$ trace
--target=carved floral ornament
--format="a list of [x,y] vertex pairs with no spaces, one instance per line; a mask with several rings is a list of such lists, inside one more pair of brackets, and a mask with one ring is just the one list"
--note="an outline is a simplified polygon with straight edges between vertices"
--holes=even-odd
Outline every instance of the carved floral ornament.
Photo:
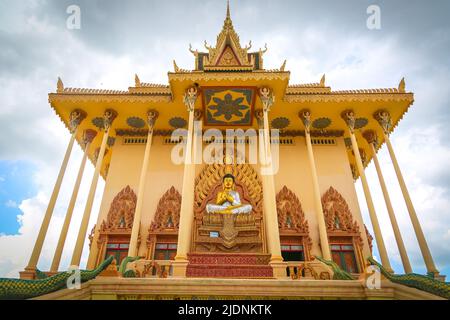
[[172,186],[160,199],[157,207],[154,219],[149,228],[149,232],[163,231],[167,231],[167,229],[171,229],[178,230],[180,217],[181,203],[181,194]]
[[309,230],[308,223],[305,218],[304,212],[303,212],[301,204],[298,198],[291,190],[284,186],[281,190],[276,197],[276,204],[277,208],[278,218],[279,227],[281,231],[294,231],[308,234]]
[[101,226],[101,231],[126,231],[130,232],[133,224],[134,216],[136,205],[137,198],[135,192],[128,186],[118,193],[111,204],[107,217],[106,221],[103,222]]
[[340,193],[331,186],[327,191],[322,197],[322,203],[325,220],[328,232],[340,232],[355,233],[359,234],[359,228],[358,224],[354,220],[351,212],[346,201]]

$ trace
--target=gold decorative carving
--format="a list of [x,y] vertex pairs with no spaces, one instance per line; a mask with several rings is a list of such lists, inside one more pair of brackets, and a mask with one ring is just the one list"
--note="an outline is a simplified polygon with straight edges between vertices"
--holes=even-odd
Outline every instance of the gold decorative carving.
[[329,232],[342,232],[355,233],[359,234],[359,227],[356,221],[353,220],[353,217],[347,203],[341,194],[336,190],[332,187],[330,187],[327,192],[323,195],[322,200],[323,211],[324,211],[326,225]]
[[[205,166],[196,179],[195,184],[194,213],[195,213],[194,234],[194,252],[263,252],[262,211],[262,184],[256,172],[251,165],[247,163],[233,165],[229,164],[213,164]],[[206,212],[206,205],[215,201],[217,194],[222,188],[222,179],[224,175],[230,173],[235,177],[235,189],[241,196],[242,203],[250,204],[253,209],[251,213],[234,214],[230,215]],[[210,238],[210,232],[217,232],[220,236],[217,238]]]
[[173,186],[160,198],[153,221],[150,226],[149,232],[163,231],[168,230],[178,230],[180,217],[181,201],[181,195]]
[[290,190],[285,186],[281,190],[276,197],[276,203],[278,216],[278,220],[280,231],[292,231],[309,234],[308,222],[305,220],[305,216],[300,202],[297,196]]
[[309,260],[311,248],[312,248],[312,240],[309,235],[309,227],[307,222],[299,199],[291,190],[284,186],[276,196],[276,203],[280,235],[282,242],[288,241],[289,243],[297,241],[291,237],[302,237],[298,239],[304,247],[305,251],[305,259]]

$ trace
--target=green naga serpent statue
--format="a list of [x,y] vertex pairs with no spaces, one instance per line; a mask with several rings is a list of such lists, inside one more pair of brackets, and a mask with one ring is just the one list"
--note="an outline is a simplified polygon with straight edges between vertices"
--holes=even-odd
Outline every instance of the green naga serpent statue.
[[316,259],[323,263],[327,265],[332,268],[333,274],[333,280],[355,280],[353,276],[349,273],[343,270],[333,261],[326,260],[320,257],[316,256],[315,257]]
[[135,278],[136,276],[136,274],[134,270],[127,269],[127,267],[128,263],[136,261],[141,259],[143,258],[138,256],[136,257],[131,257],[127,256],[129,257],[124,258],[119,268],[119,272],[121,273],[124,278]]
[[[70,277],[73,276],[73,272],[62,272],[46,278],[42,272],[38,272],[38,280],[7,279],[5,278],[0,278],[0,300],[17,300],[28,299],[44,295],[63,289],[67,286],[67,282]],[[110,256],[95,269],[90,271],[84,270],[80,270],[80,282],[83,283],[91,280],[95,278],[112,263],[114,257]]]
[[450,283],[437,280],[430,277],[413,273],[406,274],[402,275],[395,275],[388,272],[381,264],[376,261],[371,257],[369,257],[368,260],[371,264],[377,266],[385,277],[392,282],[415,288],[450,300]]

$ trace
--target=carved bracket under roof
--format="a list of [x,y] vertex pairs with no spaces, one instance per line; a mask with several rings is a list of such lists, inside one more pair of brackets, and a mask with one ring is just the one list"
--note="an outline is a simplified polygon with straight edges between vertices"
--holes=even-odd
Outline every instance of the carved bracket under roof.
[[151,224],[149,229],[149,233],[159,232],[170,231],[178,230],[179,226],[180,215],[181,205],[181,194],[172,186],[160,199],[157,207],[153,222]]
[[100,230],[101,232],[110,231],[122,231],[131,232],[132,227],[133,223],[137,199],[135,192],[131,188],[129,185],[119,192],[113,200],[108,213],[106,221],[103,221]]

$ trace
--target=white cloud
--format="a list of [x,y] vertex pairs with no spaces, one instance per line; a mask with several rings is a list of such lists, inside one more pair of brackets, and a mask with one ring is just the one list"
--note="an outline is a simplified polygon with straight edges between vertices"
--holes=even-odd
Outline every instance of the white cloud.
[[12,200],[8,200],[5,204],[5,206],[10,208],[14,208],[18,207],[17,203],[16,202]]

